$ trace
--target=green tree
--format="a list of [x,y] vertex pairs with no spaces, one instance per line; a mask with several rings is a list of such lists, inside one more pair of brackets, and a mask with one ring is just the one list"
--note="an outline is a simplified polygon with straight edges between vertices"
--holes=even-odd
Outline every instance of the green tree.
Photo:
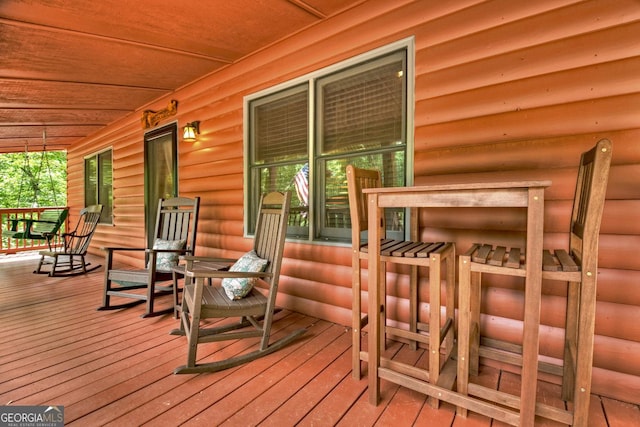
[[46,151],[43,156],[43,152],[14,153],[0,154],[0,206],[5,208],[26,207],[65,206],[67,202],[67,166],[66,151]]

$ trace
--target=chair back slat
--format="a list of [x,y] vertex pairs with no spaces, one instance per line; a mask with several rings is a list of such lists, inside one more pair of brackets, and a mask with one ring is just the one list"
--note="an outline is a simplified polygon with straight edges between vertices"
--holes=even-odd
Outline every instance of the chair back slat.
[[[604,205],[612,152],[612,143],[606,139],[601,139],[593,148],[582,154],[578,174],[571,220],[570,249],[571,253],[577,260],[582,261],[585,254],[597,259],[598,239]],[[594,260],[590,262],[598,262]]]
[[171,240],[185,240],[185,250],[192,255],[194,254],[196,237],[198,213],[200,201],[199,197],[192,198],[180,197],[164,199],[159,200],[156,222],[156,227],[154,236],[156,239]]
[[100,218],[102,212],[103,206],[99,204],[89,206],[81,210],[77,225],[73,232],[65,234],[65,239],[66,253],[77,255],[86,255],[90,243]]
[[262,198],[258,212],[254,242],[254,249],[258,256],[269,261],[265,270],[273,274],[271,282],[272,289],[277,286],[286,235],[291,196],[291,192],[274,192],[266,195]]
[[[352,237],[354,242],[361,240],[361,233],[368,230],[368,218],[367,195],[362,192],[363,189],[372,188],[378,188],[382,186],[381,173],[377,170],[370,170],[357,168],[351,164],[346,167],[350,214],[352,227]],[[383,215],[383,224],[381,224],[382,229],[385,230],[384,219]]]

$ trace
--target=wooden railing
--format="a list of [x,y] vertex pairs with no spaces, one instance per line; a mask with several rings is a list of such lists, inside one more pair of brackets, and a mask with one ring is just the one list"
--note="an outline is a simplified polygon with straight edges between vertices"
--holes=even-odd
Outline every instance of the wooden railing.
[[[4,253],[6,254],[19,252],[46,249],[50,248],[45,240],[29,239],[18,239],[12,238],[6,235],[6,231],[11,229],[11,219],[39,219],[42,213],[48,210],[58,209],[64,209],[67,207],[42,207],[38,208],[0,208],[0,254]],[[68,216],[57,235],[51,242],[52,246],[57,246],[61,244],[59,235],[68,230]]]

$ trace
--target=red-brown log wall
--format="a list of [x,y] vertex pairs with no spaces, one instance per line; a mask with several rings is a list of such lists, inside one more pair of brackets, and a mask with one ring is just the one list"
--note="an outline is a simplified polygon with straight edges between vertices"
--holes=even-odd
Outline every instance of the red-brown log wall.
[[[178,126],[199,119],[202,133],[197,144],[179,143],[180,194],[203,197],[198,237],[199,255],[234,256],[250,248],[250,241],[243,238],[243,100],[244,96],[406,37],[415,36],[415,184],[489,179],[549,179],[554,182],[546,194],[545,244],[550,247],[565,247],[578,155],[604,136],[614,141],[613,159],[601,232],[593,392],[640,404],[640,245],[640,8],[636,0],[571,1],[567,0],[515,1],[510,0],[406,1],[371,0],[322,24],[310,28],[174,92],[73,146],[69,151],[69,204],[75,213],[83,206],[83,157],[109,146],[114,148],[114,226],[100,226],[94,238],[92,253],[107,245],[144,245],[143,202],[143,131],[140,126],[140,114],[143,109],[162,109],[171,98],[179,101],[178,115],[163,122],[178,121]],[[287,242],[279,303],[288,308],[347,325],[350,320],[351,288],[350,248]],[[433,209],[420,213],[423,237],[454,240],[460,253],[474,241],[520,241],[524,221],[519,211],[469,210],[462,212]],[[496,278],[487,285],[483,306],[483,331],[486,335],[519,341],[522,316],[522,282]],[[544,283],[540,352],[553,358],[560,358],[564,307],[562,284]],[[389,274],[391,314],[403,322],[407,316],[407,278],[392,268]],[[142,259],[127,259],[131,264],[142,265]],[[425,314],[429,296],[423,292]]]

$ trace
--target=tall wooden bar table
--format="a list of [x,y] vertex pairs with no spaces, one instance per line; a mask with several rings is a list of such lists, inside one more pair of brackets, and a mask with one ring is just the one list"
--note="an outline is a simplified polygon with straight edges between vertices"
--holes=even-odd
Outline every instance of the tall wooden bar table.
[[[382,327],[381,323],[382,299],[386,294],[386,289],[381,289],[380,238],[380,223],[384,208],[395,207],[419,208],[436,207],[454,208],[475,207],[509,208],[514,207],[527,208],[526,248],[525,303],[523,335],[522,380],[518,419],[510,422],[523,426],[534,426],[535,415],[539,337],[542,270],[544,200],[544,189],[551,185],[551,181],[509,181],[510,182],[464,183],[409,187],[392,187],[364,189],[368,196],[369,228],[369,296],[368,309],[369,325],[368,348],[369,355],[368,370],[369,402],[374,405],[378,404],[380,396],[380,379],[384,379],[465,408],[475,411],[487,403],[394,370],[392,366],[384,367],[380,365]],[[514,417],[512,410],[505,417]]]

